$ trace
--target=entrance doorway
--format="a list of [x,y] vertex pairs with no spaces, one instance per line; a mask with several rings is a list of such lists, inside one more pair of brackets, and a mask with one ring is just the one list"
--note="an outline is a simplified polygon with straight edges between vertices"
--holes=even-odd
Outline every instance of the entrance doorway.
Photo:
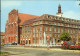
[[21,39],[21,43],[22,45],[22,41]]
[[29,44],[31,44],[30,40],[29,39]]
[[27,41],[26,39],[26,43],[27,45]]

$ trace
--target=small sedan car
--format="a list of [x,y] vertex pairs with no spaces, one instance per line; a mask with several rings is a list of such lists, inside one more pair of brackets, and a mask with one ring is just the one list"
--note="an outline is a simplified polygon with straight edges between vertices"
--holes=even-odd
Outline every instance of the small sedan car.
[[14,42],[10,45],[18,45],[16,44],[18,43]]

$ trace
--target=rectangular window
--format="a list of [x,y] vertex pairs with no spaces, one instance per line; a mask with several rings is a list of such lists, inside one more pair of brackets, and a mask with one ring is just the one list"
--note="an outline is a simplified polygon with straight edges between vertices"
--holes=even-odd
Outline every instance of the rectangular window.
[[58,33],[60,33],[60,27],[58,27]]
[[36,26],[36,32],[38,32],[38,26]]
[[72,32],[72,28],[70,32],[71,34]]
[[36,37],[38,38],[38,33],[36,33]]
[[40,31],[39,36],[40,37],[42,37],[42,33]]
[[60,23],[58,23],[58,26],[60,26]]
[[38,22],[35,23],[38,25]]
[[63,28],[61,28],[61,32],[63,32]]
[[40,24],[42,24],[42,21],[40,21]]
[[33,43],[35,44],[35,39],[33,39]]
[[50,32],[49,36],[52,37],[52,34]]
[[22,28],[23,31],[23,35],[24,33],[24,26],[23,29]]
[[55,39],[56,38],[56,34],[54,34]]
[[61,25],[62,26],[64,26],[62,22]]
[[68,26],[69,28],[69,23]]
[[56,32],[56,27],[54,27],[54,32]]
[[73,29],[73,33],[75,33],[75,29]]
[[33,32],[35,32],[35,28],[33,26]]
[[40,31],[42,31],[42,26],[40,26]]
[[49,22],[49,24],[52,24],[52,22]]
[[35,22],[32,24],[35,25]]
[[69,30],[68,28],[68,32],[69,34]]
[[54,25],[56,25],[56,22],[54,22]]
[[38,43],[38,38],[37,40],[37,45]]
[[45,24],[48,24],[48,21],[45,21]]
[[33,37],[35,37],[35,33],[33,33]]
[[52,31],[52,26],[50,26],[49,29],[49,31]]
[[45,26],[44,30],[47,31],[48,30],[48,26]]

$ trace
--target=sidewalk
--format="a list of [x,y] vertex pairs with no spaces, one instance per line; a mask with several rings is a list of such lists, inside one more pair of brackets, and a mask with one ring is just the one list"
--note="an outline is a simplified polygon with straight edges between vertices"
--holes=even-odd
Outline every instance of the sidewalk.
[[52,51],[56,51],[69,52],[76,52],[80,53],[80,50],[64,50],[60,48],[50,48],[49,50],[46,48],[37,48],[25,47],[5,47],[7,48],[20,49],[32,49],[39,50]]

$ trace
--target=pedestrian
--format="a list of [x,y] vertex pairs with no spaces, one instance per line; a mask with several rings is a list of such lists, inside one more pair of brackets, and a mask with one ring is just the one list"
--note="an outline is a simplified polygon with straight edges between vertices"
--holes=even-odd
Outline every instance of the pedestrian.
[[64,45],[68,44],[67,43],[67,41],[64,41]]
[[64,42],[62,41],[61,41],[61,42],[62,47]]

